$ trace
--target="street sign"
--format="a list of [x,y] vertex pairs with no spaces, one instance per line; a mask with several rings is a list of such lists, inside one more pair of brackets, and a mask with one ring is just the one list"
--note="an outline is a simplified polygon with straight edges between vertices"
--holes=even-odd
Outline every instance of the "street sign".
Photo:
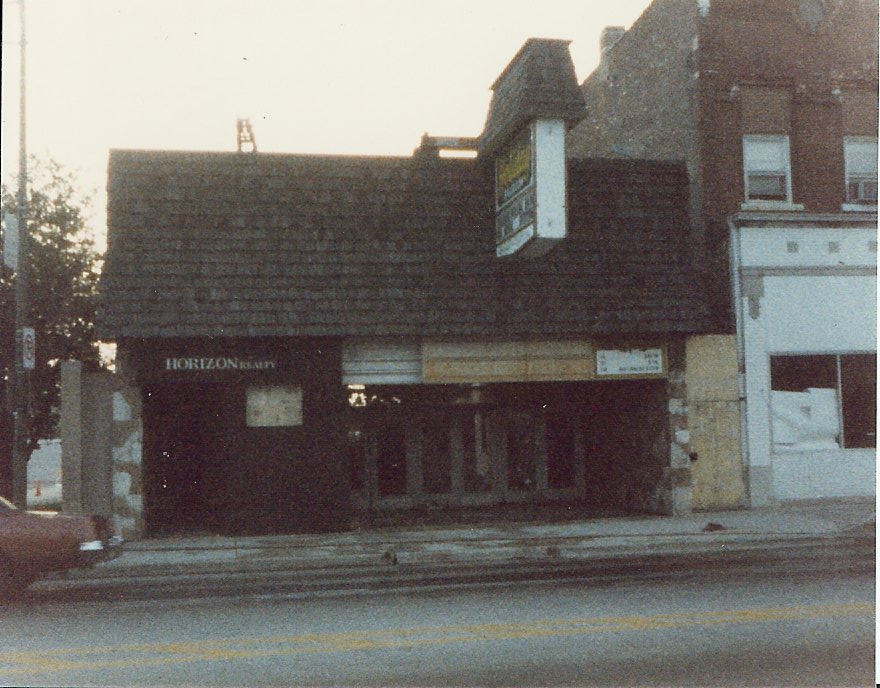
[[35,367],[36,356],[35,345],[35,332],[33,328],[25,326],[22,330],[22,365],[25,370],[33,370]]
[[3,236],[3,242],[4,264],[13,270],[17,270],[18,265],[19,243],[19,227],[18,216],[5,210],[3,218],[4,231]]

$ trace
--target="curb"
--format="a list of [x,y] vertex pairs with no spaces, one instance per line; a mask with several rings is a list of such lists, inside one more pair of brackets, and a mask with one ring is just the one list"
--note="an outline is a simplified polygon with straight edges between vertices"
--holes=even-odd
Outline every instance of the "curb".
[[690,578],[701,573],[722,576],[785,574],[815,575],[817,571],[873,573],[875,569],[875,543],[863,538],[806,538],[783,542],[741,542],[739,548],[685,551],[679,548],[647,554],[642,551],[625,554],[618,551],[584,558],[522,558],[485,562],[467,561],[447,562],[427,561],[378,565],[374,563],[360,565],[269,570],[263,567],[222,571],[166,570],[163,575],[100,577],[73,579],[47,580],[36,583],[28,594],[32,599],[44,601],[64,600],[73,593],[77,600],[106,601],[112,599],[147,600],[167,598],[192,600],[230,596],[261,596],[282,595],[298,597],[336,596],[449,589],[456,586],[509,584],[523,582],[582,581],[584,585],[622,583],[635,579]]
[[298,577],[321,576],[336,578],[374,572],[391,572],[396,570],[435,567],[458,568],[475,567],[485,569],[512,566],[584,565],[593,562],[628,562],[659,557],[692,557],[702,555],[705,560],[731,553],[753,551],[781,553],[822,546],[831,547],[863,546],[869,542],[865,533],[833,536],[808,534],[753,538],[712,533],[696,541],[657,543],[632,542],[625,546],[592,543],[584,544],[583,537],[565,545],[544,543],[540,545],[485,548],[456,553],[407,551],[403,548],[354,554],[341,554],[313,558],[307,561],[291,557],[234,556],[220,560],[132,565],[103,564],[91,569],[71,571],[65,576],[47,578],[44,582],[64,582],[69,584],[137,579],[142,581],[178,577],[291,574]]

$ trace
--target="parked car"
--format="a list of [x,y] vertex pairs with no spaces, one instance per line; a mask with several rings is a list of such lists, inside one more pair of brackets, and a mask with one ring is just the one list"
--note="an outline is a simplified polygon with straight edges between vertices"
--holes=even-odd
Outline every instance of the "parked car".
[[52,512],[33,512],[20,510],[7,500],[0,496],[0,595],[9,595],[21,591],[38,578],[52,572],[91,566],[99,562],[114,558],[121,553],[122,539],[114,534],[108,517],[97,516],[57,514]]

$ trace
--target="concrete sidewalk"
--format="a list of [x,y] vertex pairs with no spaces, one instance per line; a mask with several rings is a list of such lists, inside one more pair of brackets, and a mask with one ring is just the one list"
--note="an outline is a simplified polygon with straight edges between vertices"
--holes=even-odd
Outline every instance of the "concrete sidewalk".
[[288,572],[292,575],[315,575],[332,573],[334,577],[393,568],[404,570],[465,567],[482,569],[591,560],[611,561],[664,555],[717,553],[768,547],[792,546],[817,539],[874,538],[875,499],[869,498],[783,504],[773,507],[672,517],[653,516],[608,518],[552,524],[512,523],[442,527],[392,528],[331,534],[242,537],[218,536],[146,540],[127,544],[121,557],[88,570],[74,572],[67,578],[81,581],[132,577],[139,578],[244,573]]

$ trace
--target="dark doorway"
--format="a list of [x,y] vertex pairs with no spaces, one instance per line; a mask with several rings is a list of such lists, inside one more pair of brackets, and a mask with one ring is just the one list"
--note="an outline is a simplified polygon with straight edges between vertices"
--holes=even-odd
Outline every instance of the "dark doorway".
[[597,509],[612,513],[650,512],[656,510],[656,497],[666,468],[669,464],[669,416],[667,382],[663,380],[635,380],[605,381],[594,384],[592,397],[584,405],[583,412],[587,423],[584,437],[586,458],[586,499]]
[[223,463],[221,455],[225,428],[224,393],[221,385],[198,385],[168,384],[148,391],[144,397],[145,445],[144,487],[146,530],[149,536],[216,531],[221,524],[221,513],[218,509],[218,495],[225,494],[226,486],[221,484],[222,472],[218,469]]

